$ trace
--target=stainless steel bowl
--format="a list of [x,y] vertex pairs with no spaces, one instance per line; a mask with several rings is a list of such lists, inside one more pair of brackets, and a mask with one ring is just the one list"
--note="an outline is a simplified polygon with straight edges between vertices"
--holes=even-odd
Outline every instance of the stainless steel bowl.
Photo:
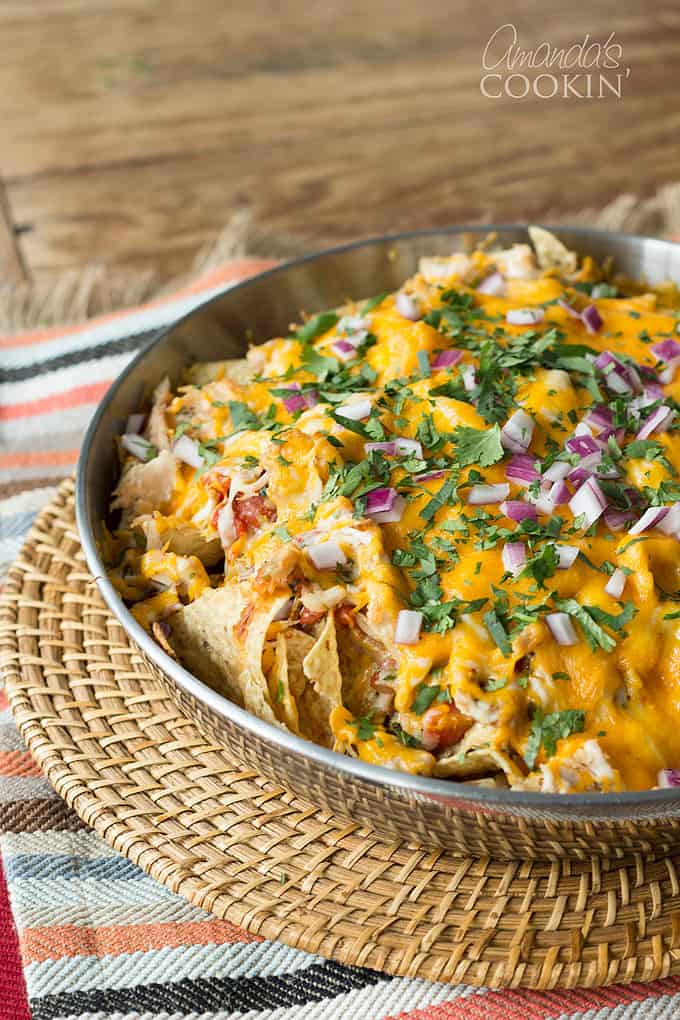
[[[163,375],[176,379],[189,362],[243,356],[250,338],[257,342],[282,334],[303,309],[312,312],[340,304],[349,297],[366,297],[395,288],[416,270],[419,256],[465,250],[493,229],[502,245],[528,241],[526,227],[487,225],[418,232],[363,241],[287,263],[229,289],[206,302],[175,325],[161,332],[138,354],[107,393],[88,430],[78,466],[77,517],[87,562],[107,603],[173,698],[212,736],[241,761],[334,815],[363,823],[384,838],[398,838],[480,854],[511,858],[601,854],[619,856],[628,852],[664,853],[680,839],[680,791],[667,790],[603,795],[586,794],[563,796],[492,789],[394,772],[332,752],[257,719],[204,684],[163,652],[131,615],[108,580],[97,546],[118,471],[113,439]],[[569,247],[600,260],[613,255],[618,269],[635,278],[645,277],[651,282],[680,278],[680,244],[586,228],[553,228]]]

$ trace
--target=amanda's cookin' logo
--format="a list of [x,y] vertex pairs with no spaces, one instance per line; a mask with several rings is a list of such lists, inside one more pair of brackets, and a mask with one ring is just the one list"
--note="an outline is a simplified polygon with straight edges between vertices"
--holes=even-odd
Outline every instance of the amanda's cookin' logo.
[[549,42],[541,42],[532,49],[525,49],[519,44],[517,29],[512,23],[501,25],[492,35],[483,50],[482,59],[483,74],[479,89],[485,97],[521,99],[530,94],[541,99],[563,98],[602,99],[611,96],[621,99],[623,83],[630,75],[630,68],[622,66],[623,48],[616,40],[613,31],[602,44],[586,35],[582,41],[563,48],[554,47]]

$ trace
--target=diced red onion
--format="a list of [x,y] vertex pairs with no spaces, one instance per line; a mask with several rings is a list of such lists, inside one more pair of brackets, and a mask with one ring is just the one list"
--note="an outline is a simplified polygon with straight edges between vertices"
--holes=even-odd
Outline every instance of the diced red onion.
[[297,393],[289,397],[284,398],[283,403],[287,411],[292,414],[305,409],[307,405],[304,397],[301,393]]
[[628,531],[628,535],[637,535],[650,528],[658,525],[667,515],[669,511],[668,507],[662,506],[658,507],[651,507],[644,512],[642,516]]
[[398,494],[394,488],[388,487],[376,488],[367,494],[366,501],[366,512],[370,515],[377,512],[383,512],[391,509]]
[[145,423],[146,415],[141,413],[131,414],[128,418],[125,431],[125,435],[133,435],[141,433]]
[[599,452],[584,457],[578,465],[570,470],[567,478],[575,487],[579,487],[589,478],[593,476],[601,460],[601,452]]
[[643,440],[647,438],[655,432],[663,432],[669,427],[675,416],[675,411],[671,408],[662,405],[655,409],[637,433],[636,439]]
[[356,350],[354,345],[347,339],[342,338],[333,342],[331,348],[336,356],[343,361],[347,361],[356,356]]
[[154,457],[157,451],[155,446],[142,437],[136,434],[124,434],[121,438],[121,444],[126,451],[142,462],[146,462]]
[[383,487],[372,491],[366,497],[366,514],[377,523],[395,523],[401,519],[406,503],[404,497],[398,494],[394,488]]
[[365,443],[365,449],[368,453],[374,450],[384,453],[387,456],[414,456],[421,460],[423,456],[422,446],[419,441],[410,439],[403,437],[398,437],[391,441]]
[[420,483],[441,478],[446,474],[446,470],[440,469],[438,470],[430,471],[426,471],[413,475],[413,480]]
[[600,452],[600,446],[596,439],[590,435],[581,434],[573,436],[567,440],[565,445],[570,452],[578,454],[579,456],[586,457],[592,454]]
[[509,542],[504,545],[502,552],[502,561],[505,571],[515,576],[520,573],[524,566],[526,561],[526,550],[523,542]]
[[423,459],[423,453],[422,446],[419,441],[402,437],[397,437],[394,441],[395,449],[395,453],[400,456],[414,456],[418,459]]
[[401,494],[396,494],[392,506],[383,511],[368,513],[366,514],[376,523],[382,524],[397,523],[401,520],[406,506],[406,500]]
[[613,423],[613,413],[609,408],[603,405],[598,405],[590,408],[584,417],[583,422],[590,427],[594,428],[599,432],[612,427]]
[[459,371],[463,382],[464,388],[469,392],[475,388],[477,384],[476,373],[474,366],[471,364],[465,364],[460,367]]
[[666,769],[661,769],[658,774],[658,786],[661,788],[671,788],[680,787],[680,769],[676,768],[668,768]]
[[544,619],[557,643],[562,646],[570,646],[578,643],[578,637],[571,620],[568,614],[561,612],[545,615]]
[[591,304],[584,309],[580,316],[582,321],[586,327],[587,331],[592,334],[599,332],[603,325],[603,321],[597,308],[595,305]]
[[364,332],[370,328],[371,324],[371,320],[369,316],[351,315],[346,315],[339,320],[336,327],[339,332],[345,334],[353,334],[359,332]]
[[457,364],[463,356],[463,351],[455,349],[449,349],[441,352],[431,361],[431,367],[434,369],[442,369]]
[[470,505],[479,505],[499,503],[506,499],[509,494],[510,488],[509,484],[503,483],[495,484],[480,484],[472,485],[467,496],[467,503]]
[[680,359],[680,343],[673,338],[670,337],[651,345],[650,349],[661,362],[669,363]]
[[540,322],[544,319],[545,315],[544,309],[540,308],[524,308],[522,309],[511,309],[506,314],[506,320],[508,324],[520,326],[527,326],[534,325]]
[[506,500],[500,504],[499,508],[504,515],[516,522],[520,522],[527,518],[531,518],[535,520],[537,516],[536,507],[533,505],[520,500]]
[[657,527],[666,534],[674,537],[680,539],[680,503],[676,503],[668,507],[668,512],[661,521],[657,522]]
[[547,496],[553,506],[557,506],[567,504],[571,498],[571,492],[563,480],[557,480],[548,491]]
[[554,461],[552,465],[547,469],[542,476],[542,480],[552,483],[562,481],[567,477],[571,469],[571,465],[566,461]]
[[369,442],[365,444],[365,448],[366,452],[378,451],[382,453],[386,456],[394,456],[396,453],[396,445],[394,441],[387,441],[383,442]]
[[357,421],[369,417],[372,408],[371,401],[367,399],[363,399],[355,402],[337,407],[337,413],[350,420]]
[[657,383],[655,384],[647,383],[641,393],[635,396],[630,402],[628,406],[636,411],[650,406],[657,402],[665,400],[665,393],[661,384]]
[[574,518],[584,518],[587,527],[589,527],[599,519],[607,505],[607,501],[605,496],[596,480],[592,477],[585,480],[579,489],[569,502],[569,506]]
[[581,315],[578,310],[571,305],[564,299],[558,299],[557,303],[559,307],[563,309],[567,314],[573,318],[581,319]]
[[412,645],[417,643],[419,639],[422,625],[423,615],[421,612],[410,610],[402,610],[398,613],[395,629],[394,638],[395,644],[408,645]]
[[625,587],[626,581],[626,573],[620,568],[616,568],[609,579],[604,588],[605,592],[616,599],[620,598]]
[[605,510],[604,517],[605,523],[609,529],[614,532],[619,532],[623,530],[628,522],[633,519],[634,515],[633,511],[629,510],[620,510],[613,507],[609,507]]
[[204,463],[204,459],[199,450],[198,443],[187,435],[183,435],[173,444],[172,451],[177,458],[190,466],[198,469],[202,467]]
[[642,390],[642,385],[640,377],[634,366],[625,364],[617,357],[610,352],[604,351],[596,358],[594,364],[603,373],[606,386],[613,392],[621,394],[632,392],[638,392]]
[[397,295],[395,301],[395,307],[398,313],[404,318],[411,321],[417,321],[422,317],[417,299],[401,291]]
[[554,547],[558,557],[557,569],[569,569],[573,564],[579,555],[579,551],[578,547],[565,544],[555,544]]
[[551,515],[555,510],[555,504],[547,492],[542,491],[535,497],[531,497],[534,505],[539,513],[546,515]]
[[294,383],[287,387],[291,395],[283,398],[283,402],[284,406],[289,413],[294,413],[298,411],[313,407],[318,403],[319,397],[318,391],[314,389],[310,389],[303,392],[299,383]]
[[534,420],[522,409],[518,409],[509,418],[501,430],[501,441],[504,447],[515,453],[525,453],[531,442],[535,426]]
[[531,483],[539,478],[539,473],[536,467],[536,459],[530,455],[526,454],[514,454],[508,463],[506,469],[506,477],[511,481],[519,483]]
[[500,272],[495,271],[483,279],[477,286],[477,292],[493,296],[502,296],[505,292],[505,282],[503,277]]
[[331,541],[326,542],[315,544],[308,547],[307,552],[314,565],[318,570],[333,569],[340,565],[348,563],[345,554],[339,545]]

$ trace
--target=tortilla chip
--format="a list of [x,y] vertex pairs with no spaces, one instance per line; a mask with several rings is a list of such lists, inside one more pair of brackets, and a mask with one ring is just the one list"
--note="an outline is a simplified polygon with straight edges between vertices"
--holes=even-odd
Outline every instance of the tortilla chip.
[[328,747],[332,746],[334,740],[329,719],[334,708],[342,705],[342,682],[337,649],[334,614],[329,612],[324,621],[315,643],[305,657],[302,664],[304,673],[310,682],[306,686],[299,699],[299,709],[301,720],[306,728],[305,734],[316,742]]
[[287,592],[268,599],[259,598],[238,585],[229,585],[218,589],[209,589],[193,602],[176,613],[169,621],[172,629],[172,643],[184,664],[209,685],[226,693],[231,699],[265,721],[278,723],[262,666],[262,659],[267,631],[278,610],[290,599]]
[[148,420],[146,431],[148,440],[160,451],[169,450],[171,446],[168,427],[165,415],[170,398],[170,381],[166,376],[158,385],[154,391],[152,401],[152,405]]
[[543,269],[557,268],[564,273],[574,273],[577,267],[577,256],[575,252],[571,251],[553,234],[544,228],[533,225],[528,228],[531,241],[534,248],[539,266]]
[[386,659],[387,651],[384,646],[380,646],[358,627],[339,625],[336,630],[336,638],[342,678],[342,702],[352,713],[355,719],[367,714],[372,710],[375,693],[368,678],[375,672],[378,661]]
[[185,372],[185,381],[196,386],[203,386],[218,379],[227,378],[239,384],[244,384],[252,379],[253,373],[253,366],[245,359],[236,359],[192,364]]
[[283,635],[286,643],[288,679],[292,695],[298,703],[298,711],[300,707],[299,703],[308,681],[303,668],[303,663],[308,653],[314,647],[315,639],[305,632],[289,628]]
[[288,652],[285,634],[281,632],[277,636],[275,645],[274,662],[268,677],[268,687],[271,700],[277,716],[292,732],[299,734],[300,730],[297,706],[291,690],[288,666]]
[[[162,547],[166,547],[169,551],[181,556],[197,556],[206,567],[214,566],[224,557],[224,551],[219,539],[208,539],[194,526],[188,523],[178,522],[170,526],[162,526],[159,534]],[[159,515],[152,514],[143,516],[132,522],[142,530],[146,539],[148,548],[154,548],[156,541],[157,523],[163,524],[169,519]]]
[[171,452],[164,450],[150,461],[142,463],[130,459],[126,465],[117,487],[114,492],[111,510],[120,509],[124,511],[123,526],[136,517],[158,510],[163,511],[168,507],[174,490],[176,479],[176,461]]
[[510,784],[523,779],[523,775],[509,756],[494,747],[495,727],[481,723],[475,723],[466,733],[459,743],[445,755],[437,760],[433,772],[435,777],[446,778],[471,779],[475,777],[491,776],[500,772],[506,775]]

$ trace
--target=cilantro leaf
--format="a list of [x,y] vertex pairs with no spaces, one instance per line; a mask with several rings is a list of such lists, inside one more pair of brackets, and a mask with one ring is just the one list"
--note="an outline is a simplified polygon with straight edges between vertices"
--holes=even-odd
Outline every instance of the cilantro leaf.
[[498,615],[493,608],[485,613],[483,619],[485,625],[491,636],[505,657],[511,656],[512,647],[506,630]]
[[361,314],[362,316],[367,314],[373,310],[383,302],[390,292],[383,292],[367,300],[361,308]]
[[353,721],[353,725],[357,726],[357,738],[360,740],[369,740],[373,738],[375,733],[375,728],[367,717],[361,717]]
[[547,756],[551,758],[555,753],[558,740],[569,736],[574,733],[583,732],[585,721],[585,714],[583,710],[569,709],[544,715],[541,709],[537,708],[533,716],[531,729],[524,752],[524,760],[530,769],[534,768],[541,744]]
[[415,696],[411,706],[412,711],[418,715],[422,715],[432,704],[441,692],[440,688],[436,686],[429,686],[425,684],[419,684],[417,688]]
[[616,642],[600,625],[595,618],[601,611],[594,607],[581,606],[574,598],[563,599],[555,598],[554,602],[557,609],[575,618],[581,626],[589,646],[594,651],[599,647],[610,653],[616,647]]
[[312,341],[328,331],[336,325],[338,321],[338,317],[337,313],[330,311],[326,311],[318,314],[310,318],[294,335],[296,339],[306,344]]
[[452,439],[455,444],[458,463],[463,467],[473,464],[483,467],[488,467],[502,459],[505,452],[501,442],[501,433],[499,425],[495,424],[492,428],[481,430],[466,426],[457,426],[452,435]]
[[420,512],[420,516],[425,520],[431,520],[440,509],[456,499],[456,479],[451,477],[446,480],[438,491]]
[[242,401],[229,400],[228,405],[234,432],[254,428],[258,428],[260,423],[256,414]]

